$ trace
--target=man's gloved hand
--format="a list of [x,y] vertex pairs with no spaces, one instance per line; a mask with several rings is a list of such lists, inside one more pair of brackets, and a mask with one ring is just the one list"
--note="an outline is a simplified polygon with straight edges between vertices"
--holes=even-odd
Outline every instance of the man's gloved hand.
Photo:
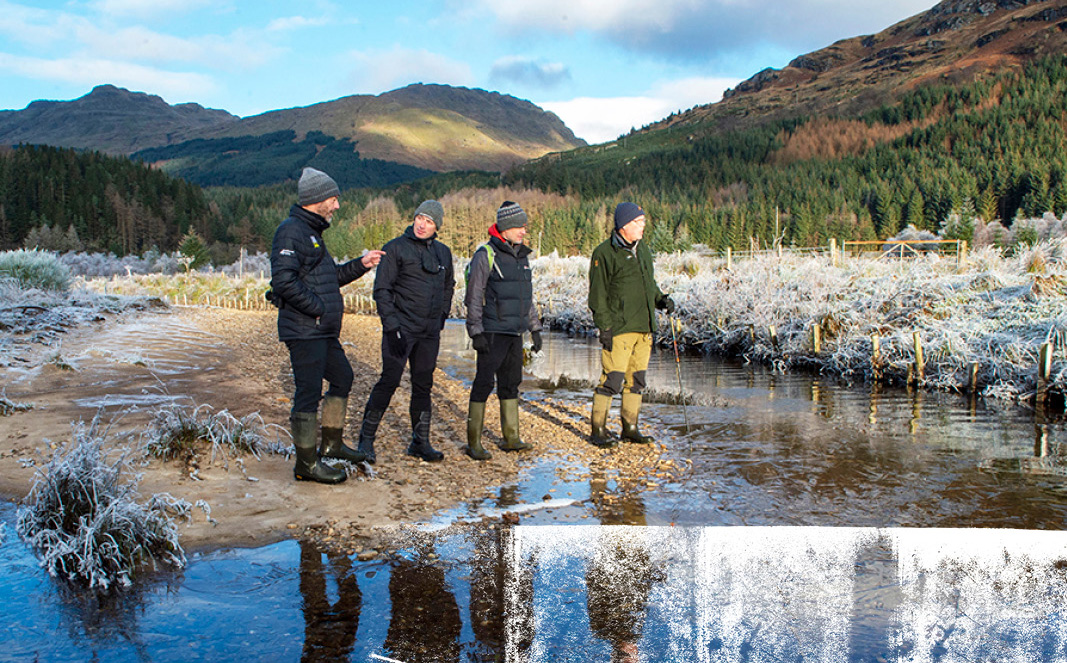
[[483,332],[472,337],[472,345],[477,352],[482,353],[488,352],[490,349],[490,342],[488,337]]
[[532,345],[532,352],[536,353],[540,352],[543,346],[543,340],[540,331],[531,331]]
[[673,314],[675,310],[676,306],[675,304],[669,295],[663,295],[657,303],[657,308],[664,309],[669,314]]
[[406,343],[403,338],[400,329],[389,331],[383,331],[389,352],[394,356],[403,356],[406,350]]
[[599,340],[604,350],[611,352],[613,347],[613,334],[611,329],[603,329],[599,331]]

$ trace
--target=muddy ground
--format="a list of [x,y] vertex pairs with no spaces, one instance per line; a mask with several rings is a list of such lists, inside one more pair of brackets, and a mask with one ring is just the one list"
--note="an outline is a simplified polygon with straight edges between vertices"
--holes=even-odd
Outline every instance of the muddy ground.
[[[291,537],[311,536],[359,556],[374,557],[384,546],[385,534],[406,523],[423,522],[441,510],[488,497],[495,488],[516,480],[523,464],[551,455],[570,467],[604,467],[623,472],[619,478],[649,488],[678,469],[662,458],[662,446],[626,445],[605,452],[586,443],[589,406],[551,399],[522,402],[522,439],[535,444],[534,451],[508,454],[495,448],[500,439],[495,395],[489,401],[484,442],[494,458],[480,464],[464,455],[467,388],[438,369],[435,377],[432,440],[447,458],[431,465],[404,454],[410,435],[407,377],[395,397],[379,431],[376,466],[336,486],[293,481],[293,458],[278,454],[213,460],[202,453],[193,479],[188,462],[139,459],[141,496],[165,493],[192,503],[204,499],[211,511],[194,510],[192,520],[178,525],[186,552],[230,546],[258,546]],[[91,325],[60,331],[49,345],[18,339],[17,359],[0,368],[0,385],[9,400],[34,406],[30,410],[0,417],[0,496],[17,501],[29,493],[36,472],[72,437],[72,422],[92,420],[96,415],[109,426],[108,441],[115,449],[140,448],[137,440],[159,408],[174,402],[190,409],[201,404],[242,417],[256,412],[286,446],[292,381],[285,346],[277,341],[274,313],[205,308],[171,308],[102,318]],[[342,339],[356,376],[349,404],[345,439],[356,439],[364,402],[380,370],[380,324],[375,316],[347,315]]]

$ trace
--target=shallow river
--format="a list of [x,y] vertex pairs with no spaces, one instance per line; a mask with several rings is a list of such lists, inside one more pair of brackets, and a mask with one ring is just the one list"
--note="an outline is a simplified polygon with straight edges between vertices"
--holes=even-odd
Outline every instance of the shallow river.
[[[289,541],[257,549],[230,549],[192,556],[183,573],[154,579],[114,605],[90,605],[52,582],[14,533],[14,505],[0,505],[0,597],[6,604],[0,661],[374,660],[417,661],[1067,661],[1067,468],[1060,459],[1065,425],[1022,407],[946,394],[877,390],[801,375],[783,375],[741,364],[663,353],[653,356],[644,421],[675,457],[693,463],[681,477],[653,490],[620,482],[611,472],[559,467],[571,460],[547,457],[529,466],[516,484],[499,487],[493,501],[468,504],[412,532],[401,560],[364,562],[324,554],[308,543]],[[585,404],[599,369],[596,342],[550,334],[524,385],[524,399],[573,398]],[[441,358],[446,371],[469,381],[473,370],[459,324],[449,324]],[[519,514],[520,526],[501,529],[478,520],[508,510]]]

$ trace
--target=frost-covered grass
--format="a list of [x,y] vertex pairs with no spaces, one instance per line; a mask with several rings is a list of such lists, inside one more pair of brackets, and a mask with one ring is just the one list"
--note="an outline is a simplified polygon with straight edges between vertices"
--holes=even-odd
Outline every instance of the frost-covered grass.
[[32,250],[17,250],[13,251],[0,252],[0,278],[12,279],[20,288],[59,292],[64,292],[69,289],[71,280],[69,269],[51,252]]
[[33,408],[32,404],[23,403],[14,401],[7,397],[6,392],[0,390],[0,416],[10,416],[16,413],[29,411]]
[[194,407],[170,406],[159,410],[141,438],[146,455],[166,461],[183,459],[189,467],[190,476],[198,478],[199,459],[206,454],[209,463],[220,462],[228,471],[230,459],[234,460],[244,473],[243,456],[250,455],[259,459],[263,453],[276,453],[288,455],[289,445],[280,443],[280,435],[285,434],[283,429],[273,424],[265,424],[258,412],[239,418],[224,410],[215,413],[210,406],[204,404]]
[[[1027,397],[1036,387],[1036,365],[1040,345],[1051,340],[1061,349],[1067,340],[1067,240],[1058,239],[1008,253],[990,246],[971,253],[961,268],[954,258],[930,254],[913,259],[844,258],[833,268],[827,255],[792,253],[734,260],[729,271],[721,257],[687,252],[656,256],[658,284],[679,304],[675,315],[681,324],[679,342],[702,351],[742,357],[784,369],[804,366],[853,380],[903,382],[915,360],[914,333],[920,334],[926,367],[920,382],[931,389],[966,390],[972,364],[977,365],[978,388],[988,395],[1007,398]],[[547,322],[572,331],[591,331],[592,320],[586,304],[588,259],[548,256],[533,261],[535,293]],[[1067,390],[1067,361],[1058,353],[1049,385],[1055,390]],[[818,324],[822,332],[821,353],[813,352],[812,329]],[[669,337],[666,316],[660,316],[662,333]],[[880,347],[878,358],[871,357],[875,336]]]
[[181,569],[185,563],[184,552],[179,544],[177,530],[167,512],[180,502],[166,496],[156,496],[146,505],[138,503],[137,480],[124,456],[110,462],[105,453],[106,428],[95,420],[89,424],[81,422],[74,426],[73,440],[68,449],[58,450],[47,465],[37,471],[31,491],[18,510],[16,531],[37,553],[42,567],[52,576],[101,592],[130,586],[133,578],[140,570],[161,564]]

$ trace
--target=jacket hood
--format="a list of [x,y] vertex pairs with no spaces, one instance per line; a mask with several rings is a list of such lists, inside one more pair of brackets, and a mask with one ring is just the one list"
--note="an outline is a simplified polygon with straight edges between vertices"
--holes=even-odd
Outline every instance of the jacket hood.
[[523,257],[533,251],[524,244],[513,244],[504,239],[495,222],[489,226],[489,231],[490,238],[498,241],[502,247],[510,251],[519,257]]

